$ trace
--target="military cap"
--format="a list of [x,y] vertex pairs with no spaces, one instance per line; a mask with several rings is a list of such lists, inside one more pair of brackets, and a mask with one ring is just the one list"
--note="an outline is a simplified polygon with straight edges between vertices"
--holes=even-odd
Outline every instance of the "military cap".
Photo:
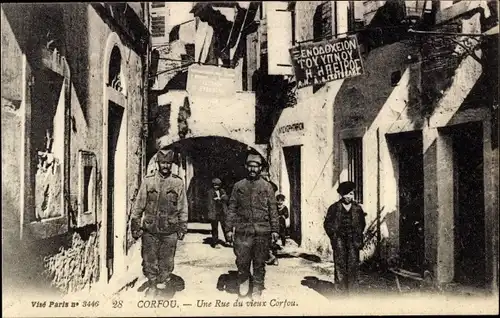
[[345,195],[354,190],[355,188],[355,183],[350,181],[346,181],[339,184],[337,191],[340,195]]
[[255,162],[253,163],[258,163],[260,165],[262,164],[262,160],[260,155],[256,154],[250,154],[247,156],[246,163]]
[[219,178],[216,178],[212,179],[212,184],[216,185],[220,185],[222,183],[220,179]]
[[157,154],[157,160],[160,161],[165,161],[171,163],[174,161],[174,152],[171,150],[170,149],[166,150],[162,149],[163,150],[159,150]]

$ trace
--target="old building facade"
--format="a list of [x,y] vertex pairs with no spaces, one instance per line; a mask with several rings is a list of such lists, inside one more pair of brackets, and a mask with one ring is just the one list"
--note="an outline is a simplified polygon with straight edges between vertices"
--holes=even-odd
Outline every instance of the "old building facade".
[[243,4],[235,2],[222,3],[192,2],[188,8],[186,3],[152,3],[151,17],[159,22],[152,25],[152,69],[156,69],[150,96],[150,125],[151,136],[148,155],[149,167],[154,170],[154,154],[157,149],[168,147],[176,150],[178,158],[173,170],[184,179],[188,194],[190,221],[204,221],[206,192],[211,185],[211,179],[217,177],[222,179],[225,189],[230,191],[233,184],[245,176],[244,163],[246,151],[252,149],[266,156],[266,144],[261,144],[256,138],[256,97],[248,82],[250,65],[254,66],[255,61],[248,61],[246,46],[248,38],[257,34],[256,19],[259,3]]
[[147,109],[146,94],[149,44],[148,9],[142,3],[93,4],[2,4],[2,212],[3,249],[6,253],[6,264],[9,269],[34,267],[44,248],[56,250],[66,244],[71,234],[77,231],[85,240],[92,232],[100,231],[100,239],[97,243],[100,257],[100,282],[107,282],[112,276],[126,267],[123,261],[126,250],[127,217],[132,201],[113,198],[132,198],[139,185],[145,166],[145,146]]
[[[490,86],[497,81],[491,77],[497,64],[496,48],[498,21],[496,8],[492,2],[469,1],[421,2],[378,1],[350,2],[308,1],[282,4],[267,20],[269,39],[272,25],[284,19],[294,26],[288,48],[308,42],[356,34],[362,51],[363,76],[297,89],[297,104],[282,110],[270,138],[271,174],[283,193],[289,194],[291,210],[291,234],[304,248],[327,257],[331,256],[330,243],[322,228],[327,207],[338,199],[336,188],[340,182],[350,180],[357,182],[356,195],[367,213],[368,231],[374,236],[362,252],[362,259],[378,256],[391,266],[397,266],[421,274],[428,270],[440,284],[454,282],[498,288],[498,144],[497,137],[498,87]],[[289,65],[281,74],[293,78],[290,60],[283,49],[281,65]],[[405,36],[396,36],[400,29]]]

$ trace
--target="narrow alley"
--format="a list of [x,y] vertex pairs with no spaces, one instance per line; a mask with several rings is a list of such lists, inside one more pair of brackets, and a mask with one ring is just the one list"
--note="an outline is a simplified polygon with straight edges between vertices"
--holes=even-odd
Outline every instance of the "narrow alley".
[[2,268],[3,316],[236,316],[432,314],[499,313],[499,119],[498,72],[499,8],[496,0],[333,1],[205,1],[4,3],[1,8]]
[[[236,274],[235,256],[231,247],[211,248],[210,243],[210,224],[190,223],[189,232],[184,239],[177,247],[175,267],[172,277],[172,282],[166,291],[155,296],[146,296],[146,286],[147,280],[142,273],[140,253],[140,244],[133,244],[129,254],[129,269],[122,280],[113,284],[106,297],[111,303],[123,302],[123,309],[128,314],[136,313],[142,315],[150,313],[165,316],[174,316],[188,311],[190,314],[243,315],[250,309],[253,315],[288,314],[305,314],[310,315],[326,313],[351,314],[364,312],[371,313],[408,312],[418,310],[423,313],[440,311],[445,314],[451,307],[441,305],[448,302],[455,304],[453,296],[462,295],[478,301],[487,294],[478,290],[467,289],[453,290],[433,290],[415,282],[399,280],[397,284],[393,276],[382,275],[364,270],[360,275],[360,288],[356,295],[346,295],[337,290],[333,282],[334,262],[307,253],[289,238],[286,246],[278,252],[279,265],[266,265],[266,288],[261,299],[252,299],[248,297],[240,299],[240,306],[236,305],[238,298]],[[428,303],[428,308],[420,308],[417,299],[430,296],[436,301]],[[374,301],[370,306],[360,307],[360,301],[366,302],[367,297]],[[96,299],[96,294],[90,294],[88,299]]]
[[[210,237],[210,224],[192,223],[189,227],[189,232],[183,241],[179,242],[176,253],[176,259],[172,287],[175,291],[175,298],[203,296],[231,300],[237,300],[235,255],[231,247],[212,248],[209,243]],[[266,299],[278,294],[281,299],[287,294],[297,301],[317,296],[318,292],[306,286],[312,281],[320,281],[324,283],[323,290],[326,296],[328,286],[333,290],[333,277],[329,273],[330,269],[320,265],[319,257],[306,254],[301,254],[296,244],[289,239],[288,244],[279,252],[279,262],[278,266],[266,265],[266,288],[265,293]],[[146,280],[141,271],[140,259],[133,259],[128,280],[129,286],[124,286],[119,295],[126,298],[141,297],[136,293],[143,293]],[[140,251],[132,251],[130,257],[136,257]],[[140,248],[138,243],[133,248]]]

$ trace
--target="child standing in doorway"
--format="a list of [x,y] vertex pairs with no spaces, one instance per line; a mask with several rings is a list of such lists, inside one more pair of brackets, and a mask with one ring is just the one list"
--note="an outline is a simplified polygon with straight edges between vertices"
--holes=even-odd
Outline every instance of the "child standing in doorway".
[[[285,197],[283,194],[278,194],[276,197],[278,214],[279,218],[279,234],[283,248],[286,244],[286,220],[289,216],[288,208],[284,205]],[[266,263],[269,265],[278,265],[277,252],[280,248],[277,242],[272,242],[268,260]]]

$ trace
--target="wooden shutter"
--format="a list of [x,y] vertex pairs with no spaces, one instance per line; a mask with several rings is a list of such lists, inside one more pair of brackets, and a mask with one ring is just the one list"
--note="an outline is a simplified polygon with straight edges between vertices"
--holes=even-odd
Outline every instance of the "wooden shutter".
[[259,49],[258,44],[259,46],[258,39],[258,33],[253,33],[248,35],[246,40],[247,42],[247,81],[248,85],[247,90],[251,91],[255,90],[252,88],[256,85],[252,81],[252,77],[254,73],[259,67],[258,62]]
[[268,75],[292,75],[293,72],[289,50],[292,46],[292,15],[290,11],[288,11],[288,2],[280,1],[275,2],[267,2],[265,5],[267,25],[267,45],[268,67]]

